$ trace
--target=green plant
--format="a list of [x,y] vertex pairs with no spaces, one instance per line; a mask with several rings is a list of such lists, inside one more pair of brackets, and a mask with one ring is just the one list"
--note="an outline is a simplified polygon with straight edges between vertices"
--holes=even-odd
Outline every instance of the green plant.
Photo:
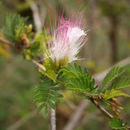
[[[11,15],[7,15],[7,17],[5,25],[2,30],[2,32],[5,36],[13,45],[17,44],[17,46],[12,46],[15,48],[20,47],[20,52],[24,57],[26,59],[30,61],[35,64],[38,68],[38,70],[41,75],[40,83],[36,86],[34,94],[34,100],[38,105],[38,112],[43,108],[45,108],[47,114],[49,108],[55,109],[57,104],[63,96],[61,91],[67,90],[71,91],[79,95],[84,99],[89,100],[94,104],[107,116],[111,119],[110,125],[112,129],[128,130],[127,124],[123,122],[120,118],[120,114],[119,112],[121,107],[119,102],[117,99],[118,96],[123,96],[128,97],[130,96],[121,90],[130,86],[129,72],[128,67],[115,67],[111,69],[105,77],[100,87],[98,85],[89,73],[86,67],[84,70],[80,65],[76,64],[73,65],[67,62],[72,59],[69,59],[68,55],[62,59],[56,60],[60,57],[55,57],[53,60],[53,56],[49,53],[54,54],[52,49],[50,53],[50,49],[49,46],[53,46],[48,43],[48,42],[52,41],[53,36],[52,36],[46,31],[42,33],[35,34],[32,31],[32,25],[26,25],[26,20],[17,15]],[[112,113],[108,112],[101,104],[105,104],[105,107],[111,109]],[[79,43],[78,47],[82,45]],[[75,29],[79,31],[76,27]]]

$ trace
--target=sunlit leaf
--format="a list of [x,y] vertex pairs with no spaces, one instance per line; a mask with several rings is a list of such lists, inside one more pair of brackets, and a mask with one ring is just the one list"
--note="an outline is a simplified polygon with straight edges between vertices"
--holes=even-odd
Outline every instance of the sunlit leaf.
[[106,91],[105,90],[104,97],[105,100],[111,99],[115,97],[123,96],[126,97],[130,97],[129,95],[119,90],[117,90],[111,89],[113,90],[108,91],[110,90]]
[[94,79],[90,76],[87,70],[87,69],[82,70],[81,66],[80,66],[76,64],[74,64],[74,66],[70,64],[66,67],[63,67],[60,71],[59,73],[62,73],[63,77],[62,76],[62,81],[64,82],[66,87],[68,87],[66,88],[75,92],[87,93],[93,91],[95,87],[95,83]]

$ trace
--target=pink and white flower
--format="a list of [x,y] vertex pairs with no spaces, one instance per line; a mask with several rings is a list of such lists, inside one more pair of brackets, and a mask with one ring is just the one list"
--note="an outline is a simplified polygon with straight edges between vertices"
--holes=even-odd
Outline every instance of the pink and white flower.
[[50,58],[54,61],[56,61],[56,63],[60,63],[58,62],[65,60],[63,59],[67,59],[68,64],[69,63],[78,59],[77,54],[78,54],[80,49],[84,44],[86,40],[86,34],[84,30],[82,29],[81,24],[81,20],[73,21],[75,20],[68,20],[61,18],[59,22],[58,26],[53,33],[53,42],[51,46],[50,45],[49,50]]

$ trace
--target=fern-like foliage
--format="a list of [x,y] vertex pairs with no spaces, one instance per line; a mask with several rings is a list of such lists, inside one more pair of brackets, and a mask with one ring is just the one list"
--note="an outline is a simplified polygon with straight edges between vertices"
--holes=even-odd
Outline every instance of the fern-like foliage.
[[128,66],[127,64],[124,68],[123,67],[124,71],[123,75],[118,77],[116,81],[116,83],[115,81],[112,85],[112,88],[117,89],[121,89],[130,87],[130,63]]
[[24,18],[19,16],[19,15],[8,13],[5,20],[5,24],[3,28],[2,29],[2,33],[6,36],[8,40],[12,42],[12,43],[17,41],[18,42],[19,42],[21,35],[25,30],[25,24],[27,19]]
[[67,88],[68,89],[74,92],[85,93],[83,94],[87,93],[86,94],[93,91],[95,88],[95,83],[94,79],[90,76],[86,68],[83,70],[80,65],[74,64],[74,66],[70,64],[66,67],[61,68],[60,73],[62,73],[63,77],[62,78],[62,82],[64,82],[64,83]]
[[38,111],[39,111],[44,107],[47,109],[50,107],[55,109],[56,107],[56,105],[59,101],[62,96],[59,92],[60,89],[61,91],[61,87],[53,83],[53,81],[46,77],[42,75],[41,81],[37,87],[35,88],[34,95],[34,102],[38,103],[39,106]]
[[106,100],[116,97],[121,96],[125,96],[129,97],[129,95],[124,93],[124,92],[121,91],[121,89],[125,88],[130,87],[130,81],[129,76],[130,72],[128,68],[129,67],[115,67],[111,69],[108,73],[104,79],[102,83],[102,87],[101,92],[105,93],[104,94],[104,99]]
[[117,82],[114,82],[111,86],[111,88],[116,89],[121,89],[130,87],[130,79],[126,76],[125,75],[120,77],[115,81]]
[[130,97],[129,95],[119,90],[111,89],[113,90],[105,91],[104,95],[104,99],[107,100],[117,97],[122,96],[126,97]]
[[122,75],[123,75],[123,74],[125,71],[123,67],[115,67],[111,69],[105,77],[103,81],[102,82],[102,91],[107,89],[111,89],[111,86],[114,81],[119,77]]

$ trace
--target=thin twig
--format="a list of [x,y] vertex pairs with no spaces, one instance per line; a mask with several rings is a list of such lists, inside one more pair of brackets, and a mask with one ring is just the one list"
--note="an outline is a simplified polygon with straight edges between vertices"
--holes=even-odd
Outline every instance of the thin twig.
[[103,107],[95,100],[92,98],[90,98],[90,100],[102,113],[111,119],[113,118],[113,115],[112,115]]
[[[69,121],[66,125],[63,130],[67,130],[68,129],[64,129],[67,128],[69,126],[73,126],[72,129],[69,130],[74,130],[78,124],[80,119],[81,119],[82,116],[84,111],[86,110],[90,103],[91,102],[85,101],[83,100],[79,106],[78,106],[76,110],[72,115],[73,116],[71,116]],[[12,129],[15,130],[16,130],[20,128],[21,126],[25,124],[25,122],[26,122],[32,118],[31,114],[32,116],[31,111],[28,116],[29,117],[27,121],[25,118],[26,117],[24,117],[20,119],[8,128],[7,130],[12,130],[10,129],[11,127],[16,125],[17,126],[16,129]],[[92,77],[94,77],[96,81],[101,82],[104,77],[106,74],[110,69],[110,68],[101,73],[97,74]],[[130,64],[130,57],[127,58],[117,63],[116,65],[123,66],[129,64]],[[84,109],[81,109],[81,106],[84,106]],[[73,121],[73,119],[77,120],[78,121]],[[19,122],[19,125],[17,125],[17,122]],[[24,123],[22,120],[25,120]],[[87,102],[89,103],[84,103]],[[79,112],[80,110],[80,114]]]
[[46,71],[46,69],[43,65],[39,63],[35,60],[32,60],[32,61],[36,66],[44,71]]
[[52,107],[51,109],[51,130],[56,130],[56,113],[54,109]]
[[[35,110],[31,112],[27,115],[17,121],[12,125],[8,128],[6,129],[9,130],[17,130],[28,121],[36,116],[37,114],[36,110]],[[42,116],[44,112],[44,109],[42,109],[40,113],[41,113]]]
[[83,100],[80,104],[72,115],[69,121],[68,122],[68,123],[64,128],[63,130],[74,130],[78,124],[78,123],[83,115],[84,110],[89,106],[89,101],[87,100]]
[[130,57],[128,57],[124,59],[119,62],[111,67],[102,72],[98,73],[93,76],[94,78],[97,82],[101,82],[110,69],[114,67],[114,66],[118,66],[122,67],[126,65],[130,64]]
[[36,116],[36,111],[33,111],[31,112],[26,116],[22,118],[17,121],[6,130],[17,130],[18,129],[29,120]]
[[[46,71],[46,69],[43,65],[39,63],[35,60],[32,60],[32,64],[33,62],[36,66],[44,71]],[[0,43],[6,44],[10,46],[12,45],[6,40],[0,38]]]
[[[88,107],[90,102],[89,101],[88,105],[85,105],[85,108],[83,109],[82,110],[78,116],[77,117],[76,112],[77,114],[80,108],[80,106],[84,105],[85,104],[82,100],[82,102],[79,106],[77,110],[72,114],[72,118],[71,116],[70,119],[68,123],[66,125],[63,130],[68,130],[66,128],[70,127],[68,126],[74,126],[70,128],[72,129],[68,129],[70,130],[74,130],[78,124],[79,122],[78,118],[79,119],[81,119],[83,113],[86,108],[87,110],[87,106]],[[96,74],[93,76],[94,78],[98,83],[101,82],[107,73],[113,66],[109,68],[102,72],[98,74]],[[128,57],[122,60],[116,64],[114,65],[123,66],[130,64],[130,57]],[[73,119],[77,120],[77,122],[74,122]]]
[[31,0],[27,0],[28,4],[29,3],[31,10],[32,8],[34,22],[37,30],[37,32],[42,32],[42,25],[40,16],[39,11],[39,10],[36,3]]

